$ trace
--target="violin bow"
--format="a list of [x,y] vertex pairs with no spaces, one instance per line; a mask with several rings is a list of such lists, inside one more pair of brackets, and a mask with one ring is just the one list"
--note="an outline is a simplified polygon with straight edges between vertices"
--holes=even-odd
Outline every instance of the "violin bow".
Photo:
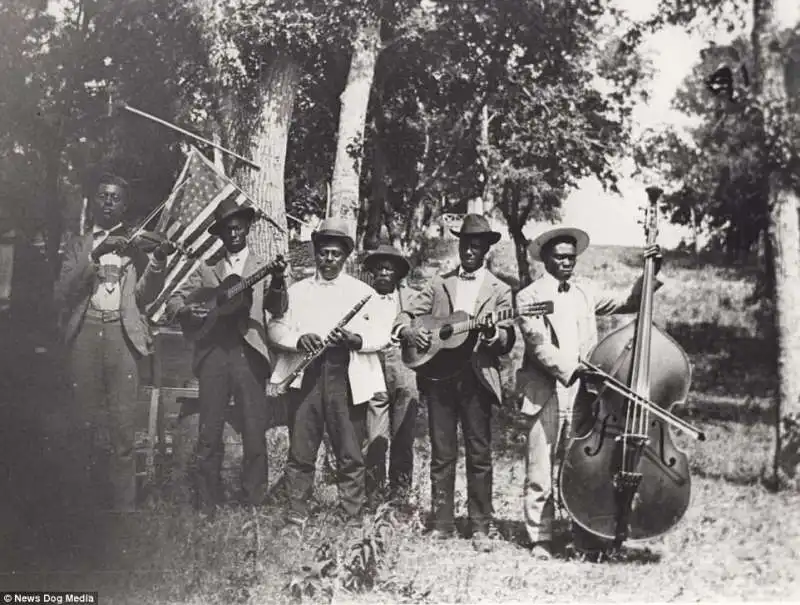
[[686,421],[678,417],[644,397],[638,394],[629,387],[597,366],[581,358],[580,362],[602,379],[606,387],[629,399],[634,403],[643,407],[655,416],[663,420],[672,426],[686,433],[692,437],[700,441],[706,441],[706,436],[703,432]]

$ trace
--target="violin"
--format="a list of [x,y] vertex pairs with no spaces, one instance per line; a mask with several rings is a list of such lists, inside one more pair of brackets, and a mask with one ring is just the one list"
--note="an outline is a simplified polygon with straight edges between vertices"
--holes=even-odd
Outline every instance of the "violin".
[[151,253],[159,246],[169,241],[179,251],[183,254],[188,255],[186,248],[181,244],[170,240],[165,236],[156,232],[140,230],[135,233],[128,241],[128,249],[133,248],[146,253]]
[[[639,313],[634,321],[608,334],[596,346],[583,364],[594,373],[592,380],[582,380],[575,404],[577,420],[575,433],[567,447],[561,465],[559,482],[562,504],[575,525],[604,542],[611,542],[617,550],[626,541],[652,538],[668,531],[682,518],[690,503],[691,480],[688,456],[673,442],[671,429],[678,429],[700,440],[706,439],[703,433],[671,412],[671,408],[685,401],[691,385],[691,367],[687,354],[671,336],[653,323],[653,295],[655,288],[655,260],[649,256],[645,260]],[[654,245],[657,233],[657,202],[662,190],[651,186],[647,191],[649,197],[648,218],[645,222],[648,246]]]

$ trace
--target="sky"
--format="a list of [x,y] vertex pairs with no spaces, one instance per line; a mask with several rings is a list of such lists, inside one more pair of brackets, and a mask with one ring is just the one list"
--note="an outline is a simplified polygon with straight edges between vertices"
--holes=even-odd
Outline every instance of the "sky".
[[[685,128],[689,123],[688,117],[670,107],[674,94],[699,57],[699,51],[712,41],[724,45],[740,32],[729,33],[706,26],[690,34],[684,28],[669,27],[644,39],[643,51],[653,63],[654,74],[649,87],[650,97],[648,103],[640,103],[634,110],[634,133],[641,133],[649,129],[658,131],[670,126]],[[562,211],[562,223],[583,229],[589,233],[592,242],[598,244],[642,245],[644,238],[642,226],[636,222],[642,218],[641,210],[648,201],[644,188],[654,183],[663,187],[663,183],[646,181],[642,178],[629,177],[634,167],[632,161],[623,161],[621,165],[622,178],[619,186],[621,194],[605,193],[596,179],[586,179],[565,201]],[[651,16],[659,0],[617,0],[617,4],[634,20],[643,20]],[[800,21],[800,0],[777,0],[777,13],[781,22],[790,25]],[[668,247],[676,245],[683,236],[689,238],[687,231],[661,220],[659,224],[659,244]],[[540,224],[528,224],[526,235],[533,237],[547,227]]]

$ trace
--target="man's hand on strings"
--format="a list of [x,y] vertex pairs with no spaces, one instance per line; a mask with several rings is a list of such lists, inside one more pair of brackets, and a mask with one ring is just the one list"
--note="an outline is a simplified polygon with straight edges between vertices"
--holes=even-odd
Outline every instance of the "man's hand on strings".
[[281,283],[285,280],[285,272],[287,268],[287,263],[282,255],[277,255],[272,265],[271,275],[272,277],[272,285],[274,286]]
[[490,314],[485,317],[481,323],[480,328],[480,332],[482,337],[486,340],[490,340],[494,338],[497,334],[497,327],[491,314]]
[[101,242],[93,251],[91,255],[93,259],[96,263],[103,255],[111,253],[117,253],[126,247],[127,247],[129,242],[127,238],[123,236],[109,236]]
[[432,333],[428,330],[424,328],[416,328],[411,326],[407,326],[402,331],[400,335],[408,344],[413,346],[420,351],[426,351],[430,346],[432,337]]
[[660,270],[663,263],[663,254],[661,249],[659,245],[655,244],[645,249],[643,256],[644,259],[653,258],[654,260],[654,268],[656,275]]

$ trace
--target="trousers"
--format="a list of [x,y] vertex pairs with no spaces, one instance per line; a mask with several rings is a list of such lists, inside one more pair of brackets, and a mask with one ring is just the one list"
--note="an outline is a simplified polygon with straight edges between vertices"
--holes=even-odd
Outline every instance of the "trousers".
[[469,365],[455,378],[433,382],[430,386],[429,415],[429,430],[432,450],[430,467],[433,521],[434,528],[449,532],[454,526],[454,499],[455,477],[458,450],[457,427],[461,424],[465,445],[469,519],[473,531],[487,531],[493,514],[492,493],[491,415],[493,396],[480,382]]
[[415,373],[403,364],[399,347],[393,346],[379,353],[387,386],[387,392],[377,393],[368,404],[366,420],[366,438],[363,450],[366,467],[366,482],[368,495],[384,488],[386,480],[387,450],[389,454],[389,486],[394,495],[400,497],[406,496],[412,485],[414,451],[414,430],[419,399]]
[[73,341],[68,360],[72,390],[82,436],[78,437],[77,445],[86,450],[82,464],[88,465],[93,501],[104,508],[120,511],[134,510],[136,505],[136,490],[135,431],[137,423],[137,397],[139,382],[138,360],[140,356],[129,342],[120,320],[107,323],[87,317]]
[[221,469],[224,456],[223,433],[226,413],[232,396],[238,423],[241,428],[243,451],[241,485],[245,502],[254,505],[262,504],[267,494],[268,482],[268,459],[266,447],[266,433],[268,418],[268,406],[265,389],[270,367],[265,358],[243,341],[237,332],[229,330],[236,337],[223,340],[209,351],[198,368],[200,416],[198,440],[195,453],[195,488],[199,506],[220,504],[224,498],[221,477]]
[[534,543],[552,540],[552,527],[555,516],[555,500],[557,483],[554,476],[557,469],[560,453],[557,446],[563,446],[571,431],[571,410],[565,409],[559,410],[558,401],[554,398],[546,403],[537,414],[533,417],[527,439],[524,493],[524,506],[525,526],[529,539]]
[[361,512],[365,499],[365,471],[361,445],[364,439],[366,419],[366,404],[353,406],[348,375],[349,351],[336,348],[327,351],[305,370],[301,387],[294,397],[289,411],[290,445],[286,468],[286,484],[289,501],[288,517],[291,522],[302,523],[308,516],[308,502],[312,493],[317,454],[324,434],[327,431],[336,461],[338,486],[341,508],[347,517],[355,517]]

